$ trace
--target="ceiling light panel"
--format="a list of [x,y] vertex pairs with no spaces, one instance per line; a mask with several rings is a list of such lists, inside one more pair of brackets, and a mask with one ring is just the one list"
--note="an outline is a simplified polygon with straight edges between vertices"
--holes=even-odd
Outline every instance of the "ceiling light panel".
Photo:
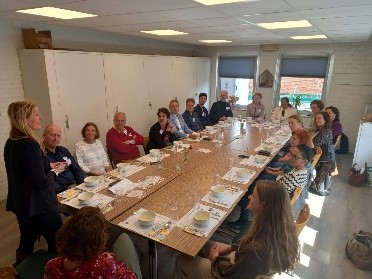
[[19,10],[15,12],[29,14],[33,15],[49,17],[61,19],[73,19],[82,18],[97,17],[97,15],[85,13],[69,10],[51,7],[44,7],[40,8],[35,8],[33,9]]
[[296,21],[291,21],[277,22],[261,23],[257,23],[257,25],[270,30],[274,29],[293,28],[311,27],[312,25],[306,20],[300,20]]
[[208,5],[206,6],[213,5],[228,4],[242,2],[248,2],[259,1],[257,0],[195,0],[193,1],[198,2],[204,5]]
[[145,33],[154,35],[165,36],[185,35],[189,34],[184,32],[168,29],[166,30],[156,30],[144,31],[140,31],[141,33]]
[[233,41],[225,40],[199,40],[199,42],[208,43],[212,44],[215,43],[230,43]]
[[300,40],[315,39],[326,39],[328,38],[324,35],[311,35],[309,36],[294,36],[290,37],[291,39]]

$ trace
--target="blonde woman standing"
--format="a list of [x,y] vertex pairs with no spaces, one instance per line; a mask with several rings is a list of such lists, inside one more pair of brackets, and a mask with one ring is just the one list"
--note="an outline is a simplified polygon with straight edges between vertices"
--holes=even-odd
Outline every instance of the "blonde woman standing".
[[34,131],[40,129],[42,117],[36,105],[30,101],[21,101],[12,103],[8,106],[8,114],[11,126],[10,135],[4,147],[4,158],[8,182],[8,192],[6,210],[11,211],[16,215],[20,232],[20,243],[16,253],[16,262],[12,265],[16,266],[23,260],[32,254],[34,250],[34,243],[40,234],[47,240],[49,251],[56,251],[55,238],[55,234],[58,230],[62,222],[57,206],[57,202],[55,190],[53,182],[59,173],[63,172],[66,164],[59,162],[50,164],[42,149],[40,142],[34,135]]

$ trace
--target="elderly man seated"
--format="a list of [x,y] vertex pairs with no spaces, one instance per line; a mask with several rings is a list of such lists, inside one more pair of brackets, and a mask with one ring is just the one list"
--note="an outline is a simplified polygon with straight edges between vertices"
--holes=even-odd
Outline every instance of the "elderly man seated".
[[174,128],[174,132],[175,140],[186,138],[190,137],[190,138],[194,139],[198,138],[200,134],[195,132],[188,127],[183,118],[179,113],[179,102],[176,100],[171,100],[169,105],[170,113],[169,123],[173,124]]
[[196,132],[201,132],[199,131],[203,130],[203,125],[199,118],[197,113],[194,111],[195,101],[193,98],[188,98],[186,101],[186,109],[182,116],[185,122],[190,129]]
[[56,193],[59,193],[67,189],[72,185],[84,183],[83,182],[86,175],[75,160],[67,148],[59,146],[61,138],[61,128],[57,125],[51,124],[46,127],[44,131],[43,138],[44,138],[43,143],[45,147],[47,157],[51,163],[60,162],[66,164],[66,169],[62,172],[58,176],[55,180]]
[[222,90],[220,94],[220,101],[214,102],[211,108],[210,113],[210,119],[212,123],[213,124],[217,124],[219,120],[223,121],[227,119],[227,117],[233,117],[233,115],[231,107],[229,103],[227,102],[228,98],[228,93],[226,90]]
[[119,163],[124,160],[128,160],[138,158],[140,155],[140,153],[137,145],[143,145],[144,141],[143,136],[136,132],[135,130],[128,126],[126,126],[126,117],[125,113],[121,112],[117,112],[114,116],[113,123],[114,121],[114,126],[107,132],[106,137],[106,141],[108,154],[113,163],[115,164]]

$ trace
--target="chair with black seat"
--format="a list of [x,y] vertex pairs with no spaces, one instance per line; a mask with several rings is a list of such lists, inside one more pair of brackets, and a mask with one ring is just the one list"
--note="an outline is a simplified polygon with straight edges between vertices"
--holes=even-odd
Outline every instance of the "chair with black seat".
[[55,253],[44,250],[37,250],[30,256],[24,260],[19,264],[15,268],[18,274],[18,278],[37,279],[42,279],[44,275],[44,271],[46,263],[57,256],[57,254]]

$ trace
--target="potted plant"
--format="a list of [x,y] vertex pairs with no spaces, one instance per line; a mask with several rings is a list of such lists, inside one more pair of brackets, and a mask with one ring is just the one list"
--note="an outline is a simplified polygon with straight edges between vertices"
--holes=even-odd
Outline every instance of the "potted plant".
[[299,108],[297,107],[300,107],[302,103],[302,97],[301,95],[297,95],[293,97],[293,104],[296,110]]

